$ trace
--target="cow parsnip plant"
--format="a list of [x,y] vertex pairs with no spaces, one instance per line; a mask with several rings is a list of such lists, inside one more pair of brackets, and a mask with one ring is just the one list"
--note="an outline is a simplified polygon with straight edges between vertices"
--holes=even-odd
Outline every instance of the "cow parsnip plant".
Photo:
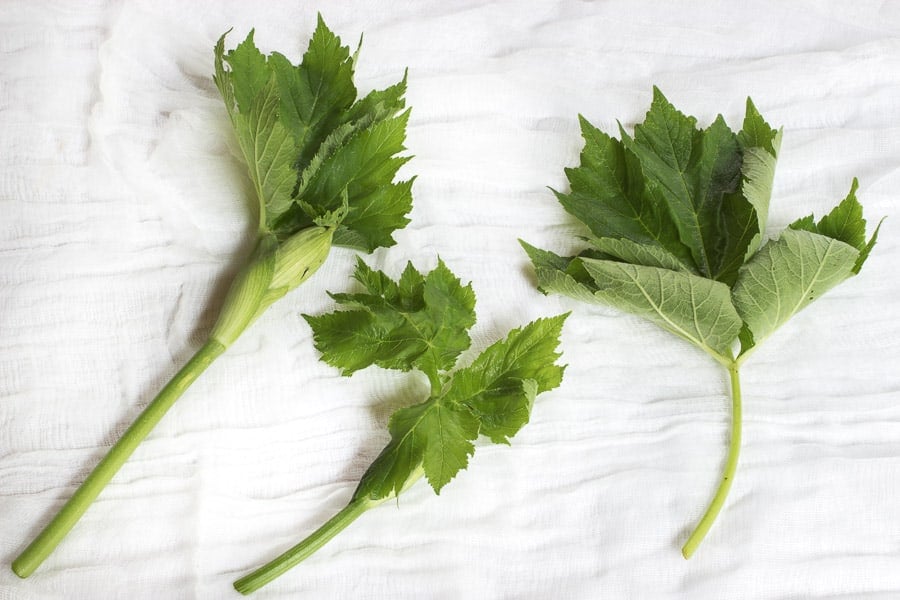
[[720,115],[707,129],[697,129],[696,120],[677,111],[657,88],[647,117],[629,136],[620,126],[620,140],[609,136],[580,118],[585,143],[578,167],[566,169],[571,191],[555,193],[563,207],[588,228],[587,248],[575,257],[562,257],[522,242],[536,270],[539,290],[614,307],[646,318],[703,350],[729,372],[732,396],[732,434],[722,479],[710,506],[682,549],[688,559],[699,546],[723,506],[735,474],[741,442],[741,394],[739,370],[755,349],[789,318],[837,284],[858,273],[876,242],[878,227],[868,240],[855,178],[846,198],[817,223],[811,215],[795,222],[768,243],[765,230],[781,133],[766,122],[748,98],[743,128],[735,134]]
[[559,386],[565,368],[557,364],[560,332],[567,315],[535,320],[488,347],[466,367],[455,368],[459,355],[471,346],[468,331],[475,322],[475,297],[470,285],[463,285],[443,262],[424,276],[408,263],[398,282],[358,261],[355,277],[365,290],[359,293],[331,295],[345,310],[306,318],[312,328],[316,346],[325,362],[341,369],[344,376],[373,365],[381,368],[421,372],[430,382],[430,395],[421,403],[395,411],[388,424],[392,439],[367,470],[347,506],[303,541],[233,584],[240,593],[250,594],[300,563],[368,510],[398,496],[424,476],[437,494],[466,466],[475,449],[473,442],[480,436],[505,444],[528,422],[536,395]]
[[396,173],[409,157],[401,157],[409,112],[405,108],[406,77],[394,85],[359,98],[353,81],[355,57],[325,25],[321,17],[299,66],[280,54],[263,55],[255,46],[252,31],[233,51],[224,52],[225,34],[215,46],[215,82],[223,99],[257,199],[258,241],[245,267],[236,276],[208,339],[140,415],[57,514],[11,565],[18,576],[27,577],[45,560],[149,432],[190,385],[231,343],[274,302],[309,278],[325,261],[333,244],[367,251],[395,244],[391,233],[407,224],[411,201],[412,179],[394,183]]

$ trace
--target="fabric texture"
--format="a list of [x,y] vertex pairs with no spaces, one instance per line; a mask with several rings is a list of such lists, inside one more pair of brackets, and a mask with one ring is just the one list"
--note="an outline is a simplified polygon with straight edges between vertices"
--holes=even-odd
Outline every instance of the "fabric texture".
[[[356,79],[362,92],[394,82],[409,68],[409,175],[416,174],[412,223],[366,262],[396,276],[408,260],[427,270],[441,258],[476,291],[478,320],[469,357],[528,320],[571,310],[561,343],[568,372],[561,387],[538,398],[531,422],[507,447],[480,442],[468,469],[436,496],[422,481],[399,499],[369,512],[307,561],[258,593],[258,598],[697,599],[883,599],[900,597],[900,317],[897,232],[900,149],[900,4],[884,2],[417,1],[413,2],[135,2],[12,0],[0,10],[0,599],[233,598],[232,581],[299,541],[346,504],[362,472],[387,441],[386,422],[392,410],[419,401],[427,386],[417,375],[368,369],[346,379],[319,360],[301,313],[320,314],[334,307],[325,292],[349,290],[355,252],[338,248],[315,277],[277,303],[211,367],[160,423],[51,557],[27,580],[17,579],[8,566],[147,403],[198,347],[253,239],[249,191],[225,111],[211,78],[214,41],[233,26],[233,44],[254,26],[258,46],[299,58],[315,25],[316,11],[351,46],[365,32]],[[878,245],[861,274],[822,297],[768,340],[743,369],[745,423],[742,459],[726,508],[694,558],[685,562],[679,550],[712,496],[726,455],[730,414],[726,373],[707,357],[649,323],[607,308],[541,295],[517,238],[563,253],[581,230],[547,188],[565,189],[564,168],[578,163],[580,113],[610,134],[642,120],[655,83],[678,108],[709,124],[719,112],[737,129],[747,95],[784,135],[770,212],[770,235],[810,211],[820,216],[845,196],[855,175],[870,224],[887,214]]]

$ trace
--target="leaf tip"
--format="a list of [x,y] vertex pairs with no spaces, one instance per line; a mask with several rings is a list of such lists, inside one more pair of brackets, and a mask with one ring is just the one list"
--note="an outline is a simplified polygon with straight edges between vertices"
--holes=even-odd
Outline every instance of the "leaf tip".
[[745,109],[747,115],[760,116],[759,112],[751,97],[749,95],[746,99]]
[[226,37],[234,30],[233,26],[227,30],[219,37],[215,46],[217,52],[221,52],[223,50]]

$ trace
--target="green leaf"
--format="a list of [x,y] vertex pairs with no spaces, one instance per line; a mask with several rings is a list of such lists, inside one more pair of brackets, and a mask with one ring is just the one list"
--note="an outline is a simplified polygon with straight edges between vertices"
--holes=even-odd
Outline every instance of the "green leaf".
[[640,164],[635,155],[620,142],[591,125],[585,118],[579,117],[585,142],[579,167],[565,169],[572,190],[567,194],[555,192],[563,207],[586,225],[597,238],[624,238],[640,244],[658,248],[676,257],[689,267],[693,267],[690,250],[679,241],[676,229],[663,200],[645,187]]
[[741,173],[741,153],[737,138],[720,116],[705,130],[696,130],[696,120],[679,112],[669,103],[658,89],[654,88],[654,100],[643,124],[636,126],[633,139],[622,130],[623,142],[639,159],[648,185],[653,192],[660,194],[667,204],[682,243],[689,247],[695,263],[704,276],[728,282],[732,281],[758,228],[758,223],[752,205],[737,192]]
[[768,243],[742,267],[732,293],[734,305],[753,337],[755,344],[759,344],[793,315],[834,286],[851,276],[860,253],[857,249],[841,241],[812,232],[789,228],[783,231],[779,239]]
[[721,251],[717,269],[713,278],[730,286],[734,283],[739,269],[758,247],[761,239],[756,211],[739,190],[723,196],[721,210],[722,217],[719,232],[721,238],[720,245]]
[[814,218],[814,215],[811,214],[804,217],[799,218],[789,225],[790,229],[807,231],[814,233],[818,233],[817,225]]
[[278,120],[276,111],[278,99],[275,89],[274,82],[270,80],[253,100],[247,112],[233,114],[233,123],[239,145],[250,168],[250,175],[259,201],[261,215],[269,226],[293,205],[292,192],[296,179],[296,172],[292,166],[295,154],[295,147],[293,139]]
[[270,80],[270,72],[267,66],[266,57],[256,47],[254,41],[254,30],[251,30],[243,42],[224,57],[231,69],[230,81],[232,85],[233,95],[237,105],[238,112],[245,113],[249,112],[254,101]]
[[741,328],[741,321],[731,302],[729,288],[725,284],[691,274],[652,267],[620,263],[612,261],[581,258],[584,268],[593,278],[595,287],[593,294],[594,301],[613,306],[627,312],[647,318],[669,331],[685,339],[723,362],[730,355],[731,347]]
[[331,209],[339,205],[342,192],[346,190],[351,207],[358,208],[374,190],[391,182],[397,171],[410,158],[394,156],[405,149],[403,145],[409,113],[405,112],[397,117],[376,122],[370,127],[351,137],[323,162],[323,166],[313,176],[303,193],[304,197],[320,206]]
[[222,97],[228,113],[231,118],[236,108],[234,94],[232,76],[230,70],[225,69],[224,62],[224,45],[225,39],[231,30],[219,37],[214,49],[214,72],[213,79]]
[[505,340],[495,343],[479,355],[471,365],[455,373],[446,394],[446,400],[454,404],[466,406],[477,415],[481,423],[481,432],[496,443],[506,443],[528,422],[534,398],[537,394],[559,387],[565,368],[554,362],[561,356],[557,350],[562,327],[567,317],[567,313],[555,317],[536,320],[522,328],[511,331]]
[[812,214],[797,220],[790,225],[790,229],[806,231],[820,234],[845,243],[859,250],[859,256],[852,270],[853,274],[857,274],[868,257],[876,242],[883,218],[878,224],[870,239],[866,241],[866,221],[863,217],[863,209],[855,194],[859,185],[858,180],[854,177],[849,193],[831,212],[816,223]]
[[[782,132],[768,124],[759,112],[752,100],[749,96],[746,101],[745,116],[742,126],[742,130],[737,134],[741,148],[760,148],[768,154],[777,157],[780,148],[781,136]],[[765,203],[768,204],[768,198]]]
[[317,26],[299,66],[294,66],[285,56],[274,52],[269,59],[279,90],[281,120],[294,137],[298,151],[296,161],[301,170],[309,163],[327,135],[345,121],[345,115],[356,99],[357,91],[353,81],[353,62],[348,47],[342,46],[340,38],[329,30],[319,14]]
[[438,382],[440,373],[452,367],[460,353],[469,347],[470,339],[467,330],[475,323],[474,294],[470,285],[462,286],[459,279],[440,261],[434,270],[423,276],[409,263],[398,284],[381,272],[371,269],[359,260],[355,277],[367,289],[363,293],[331,295],[339,304],[351,309],[315,317],[303,315],[313,330],[315,344],[325,362],[342,369],[345,375],[374,364],[384,368],[404,370],[419,369],[433,382]]
[[565,258],[520,241],[531,259],[536,271],[539,289],[544,293],[559,293],[585,302],[612,306],[629,313],[647,318],[669,331],[685,339],[720,360],[725,360],[731,352],[731,346],[741,329],[741,321],[731,302],[728,285],[683,271],[583,257]]
[[358,101],[343,115],[342,122],[347,123],[362,121],[371,123],[399,113],[406,107],[404,97],[407,87],[407,72],[404,72],[403,80],[383,90],[374,90]]
[[252,29],[246,39],[225,56],[224,51],[225,34],[220,38],[215,47],[215,80],[230,116],[241,151],[249,167],[249,173],[258,201],[260,219],[269,224],[290,207],[293,201],[291,197],[297,176],[292,164],[295,159],[296,148],[292,139],[278,118],[279,97],[266,58],[255,46]]
[[765,233],[777,159],[781,143],[782,131],[774,129],[763,119],[750,98],[748,98],[743,128],[737,135],[743,156],[741,171],[742,175],[742,193],[755,210],[758,223],[757,232],[749,245],[745,259],[758,250]]
[[636,243],[628,239],[602,238],[592,238],[588,240],[591,246],[603,254],[622,262],[640,265],[649,266],[696,274],[695,270],[664,249],[654,245]]
[[863,264],[864,264],[876,243],[881,226],[886,217],[883,217],[879,222],[875,229],[875,230],[865,246],[861,250],[853,269],[854,274],[858,274]]
[[[528,422],[535,396],[539,393],[558,387],[565,368],[555,364],[561,329],[567,315],[560,316],[537,320],[522,328],[511,331],[505,340],[495,343],[479,355],[470,366],[456,372],[441,393],[418,405],[398,410],[391,418],[389,427],[392,439],[364,475],[354,497],[364,497],[376,500],[400,494],[420,467],[437,494],[460,470],[465,469],[474,450],[473,442],[481,432],[496,442],[505,443]],[[376,277],[372,283],[382,288],[383,282]]]
[[559,256],[552,252],[539,249],[521,240],[519,241],[531,260],[536,272],[538,290],[545,294],[557,293],[588,303],[596,303],[597,299],[593,295],[593,281],[576,258]]
[[[405,133],[409,111],[395,117],[376,121],[361,131],[355,132],[328,154],[315,158],[310,167],[317,166],[314,171],[305,172],[298,196],[298,204],[275,225],[279,230],[305,227],[315,219],[309,214],[311,210],[320,213],[337,209],[345,196],[348,203],[348,212],[341,226],[353,231],[354,236],[336,235],[336,243],[345,243],[368,250],[393,244],[392,232],[409,223],[405,215],[411,208],[411,181],[391,183],[398,170],[411,157],[396,157],[404,148]],[[310,206],[304,211],[301,205]]]
[[475,451],[472,442],[477,438],[480,425],[476,416],[462,406],[455,406],[441,399],[432,398],[418,405],[398,410],[392,415],[389,426],[392,439],[363,476],[354,497],[380,499],[399,494],[418,468],[422,468],[429,482],[437,493],[461,470],[466,468],[469,456]]
[[382,186],[374,189],[363,204],[354,205],[335,235],[335,244],[363,250],[369,252],[379,247],[390,247],[396,243],[392,236],[392,232],[405,226],[410,220],[405,216],[412,209],[412,188],[415,178],[408,180]]
[[856,197],[856,192],[858,188],[858,180],[854,177],[848,195],[827,215],[820,220],[817,226],[817,232],[828,237],[841,241],[859,250],[866,246],[866,222],[863,216],[863,209]]

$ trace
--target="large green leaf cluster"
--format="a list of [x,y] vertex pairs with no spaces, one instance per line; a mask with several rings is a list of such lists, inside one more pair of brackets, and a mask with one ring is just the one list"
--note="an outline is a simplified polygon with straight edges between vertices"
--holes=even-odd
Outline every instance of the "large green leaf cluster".
[[215,80],[226,105],[259,202],[260,230],[273,233],[280,241],[314,224],[337,224],[333,243],[368,250],[393,244],[392,232],[408,224],[406,215],[411,208],[411,180],[394,182],[395,174],[409,158],[401,156],[409,112],[405,109],[406,80],[359,98],[353,80],[355,55],[329,30],[320,16],[307,50],[298,66],[277,51],[265,56],[255,45],[252,31],[234,50],[224,52],[225,34],[215,46]]
[[584,145],[579,166],[566,170],[571,190],[555,193],[564,208],[587,227],[586,249],[575,257],[562,257],[522,242],[536,269],[540,290],[561,293],[585,301],[606,304],[651,320],[728,364],[734,360],[732,347],[739,338],[744,353],[827,290],[859,271],[876,241],[877,230],[867,242],[862,209],[855,195],[856,180],[848,196],[828,215],[816,223],[811,215],[796,222],[775,240],[763,243],[781,132],[769,126],[749,99],[741,131],[733,132],[720,115],[706,129],[698,129],[696,119],[682,114],[654,87],[654,98],[645,119],[630,135],[620,127],[620,139],[612,138],[581,118]]

